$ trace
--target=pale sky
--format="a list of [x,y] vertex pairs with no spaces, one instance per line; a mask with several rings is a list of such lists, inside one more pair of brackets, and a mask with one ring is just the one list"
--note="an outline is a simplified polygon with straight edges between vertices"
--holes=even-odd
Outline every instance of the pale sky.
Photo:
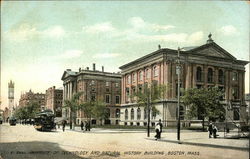
[[[172,48],[202,45],[206,43],[207,36],[211,31],[213,40],[219,45],[240,60],[249,60],[249,23],[250,19],[249,14],[249,10],[250,4],[244,1],[211,1],[187,1],[189,2],[163,1],[89,1],[22,1],[18,2],[10,1],[1,1],[1,100],[3,101],[1,108],[8,106],[8,82],[12,79],[15,83],[15,103],[18,103],[21,92],[26,92],[30,89],[36,92],[45,93],[45,90],[52,86],[62,87],[62,83],[61,78],[64,71],[70,67],[73,71],[77,71],[79,67],[90,67],[92,70],[92,63],[96,63],[97,69],[101,70],[101,66],[105,66],[105,71],[114,72],[120,71],[118,67],[142,56],[157,50],[159,44],[164,48]],[[246,93],[249,92],[249,65],[246,65]]]

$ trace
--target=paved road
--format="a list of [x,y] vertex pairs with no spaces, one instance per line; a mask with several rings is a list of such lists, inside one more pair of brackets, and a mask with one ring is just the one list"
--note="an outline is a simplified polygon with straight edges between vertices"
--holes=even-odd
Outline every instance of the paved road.
[[173,132],[167,132],[162,134],[162,139],[156,142],[153,138],[153,133],[151,138],[147,138],[145,133],[128,132],[124,133],[118,133],[120,131],[95,129],[90,132],[68,131],[62,132],[61,128],[53,132],[40,132],[35,130],[32,126],[25,125],[9,126],[8,124],[4,124],[0,126],[0,158],[7,159],[67,159],[72,158],[76,159],[85,158],[151,158],[155,159],[160,158],[175,159],[184,158],[207,159],[211,158],[216,159],[230,158],[247,159],[249,158],[249,151],[245,149],[249,147],[249,140],[215,139],[207,139],[207,133],[199,132],[186,132],[181,135],[183,144],[176,143],[176,134]]

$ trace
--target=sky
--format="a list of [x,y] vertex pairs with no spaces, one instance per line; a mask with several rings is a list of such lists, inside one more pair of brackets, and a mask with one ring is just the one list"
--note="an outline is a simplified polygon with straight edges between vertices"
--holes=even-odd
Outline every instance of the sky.
[[[48,1],[1,1],[1,108],[8,107],[8,81],[13,80],[15,84],[15,102],[17,105],[21,94],[30,90],[41,93],[45,93],[46,89],[53,86],[62,87],[63,81],[61,80],[64,70],[69,69],[76,71],[80,68],[92,67],[92,63],[96,63],[96,69],[101,71],[101,66],[105,66],[105,71],[112,72],[120,71],[119,67],[142,56],[152,52],[158,49],[158,43],[163,48],[169,48],[176,49],[177,47],[196,46],[205,44],[209,33],[212,32],[212,39],[219,45],[238,59],[249,61],[249,36],[250,20],[249,13],[250,3],[243,1],[149,1]],[[249,92],[249,64],[246,67],[246,93]]]

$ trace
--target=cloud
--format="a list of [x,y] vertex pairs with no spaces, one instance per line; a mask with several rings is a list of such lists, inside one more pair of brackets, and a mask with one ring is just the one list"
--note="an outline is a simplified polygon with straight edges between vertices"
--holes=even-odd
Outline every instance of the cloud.
[[128,18],[128,23],[135,29],[141,29],[142,31],[144,30],[157,32],[160,31],[166,31],[175,27],[172,25],[162,25],[146,22],[140,17],[133,17],[129,19]]
[[65,51],[62,55],[59,56],[62,58],[75,58],[80,57],[83,53],[83,51],[79,50],[69,50]]
[[199,32],[195,32],[190,35],[189,36],[187,40],[188,43],[194,43],[202,40],[203,39],[204,33],[201,31],[197,31]]
[[86,31],[84,32],[94,34],[101,33],[110,32],[115,31],[115,29],[110,22],[103,22],[105,23],[101,23],[90,26],[85,26],[83,27],[83,31]]
[[120,56],[120,54],[116,53],[99,53],[101,54],[96,54],[92,57],[95,58],[112,58]]
[[65,32],[62,26],[55,26],[51,27],[42,32],[44,35],[54,38],[58,38],[64,36],[65,34]]
[[233,26],[231,25],[226,25],[228,26],[224,26],[219,29],[219,31],[225,35],[230,36],[230,35],[234,35],[238,33],[237,29]]
[[14,28],[6,32],[5,33],[4,37],[8,38],[9,40],[21,42],[21,41],[32,40],[35,38],[47,37],[52,38],[59,38],[65,35],[65,31],[62,26],[52,26],[44,30],[38,30],[34,25],[26,23],[20,25],[16,28]]

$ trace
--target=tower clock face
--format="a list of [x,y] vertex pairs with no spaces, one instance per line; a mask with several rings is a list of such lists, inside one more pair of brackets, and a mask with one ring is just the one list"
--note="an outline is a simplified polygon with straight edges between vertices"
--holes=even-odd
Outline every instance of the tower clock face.
[[13,98],[14,97],[14,93],[13,92],[9,92],[9,97]]

